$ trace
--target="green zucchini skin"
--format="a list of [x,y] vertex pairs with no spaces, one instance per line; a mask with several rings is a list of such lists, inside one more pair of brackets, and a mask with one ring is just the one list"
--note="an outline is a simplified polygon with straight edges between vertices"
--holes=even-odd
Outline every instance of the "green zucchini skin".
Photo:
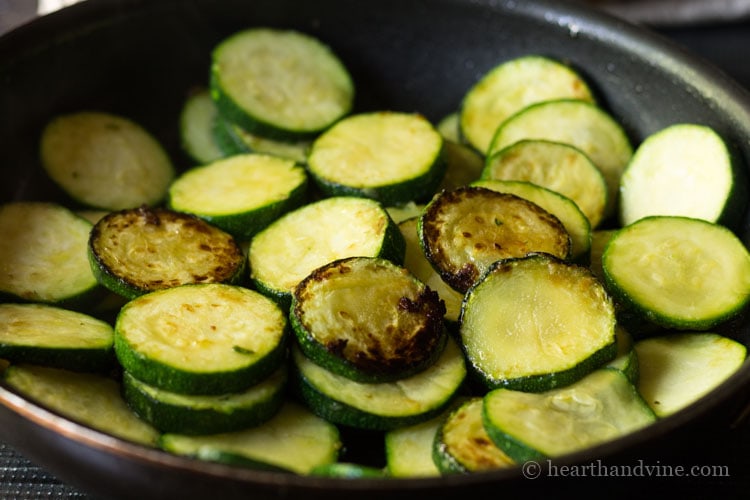
[[[300,348],[309,359],[335,373],[359,382],[379,383],[396,381],[417,373],[436,362],[445,346],[446,336],[443,321],[445,310],[443,303],[436,293],[425,286],[405,269],[385,259],[361,257],[352,257],[334,261],[314,271],[295,288],[290,309],[290,322]],[[379,322],[377,327],[362,320],[357,313],[367,310],[374,300],[379,304],[377,311],[369,314],[367,320]],[[389,294],[396,285],[405,287],[399,299]],[[341,301],[341,294],[335,295],[338,287],[346,292],[346,304],[336,303],[337,298]],[[352,297],[358,297],[360,307],[353,311],[349,302]],[[308,306],[312,302],[317,303],[323,310],[317,311]],[[321,304],[315,294],[322,294],[327,300]],[[372,295],[378,292],[386,294],[385,298]],[[367,279],[369,286],[365,288],[362,279]],[[316,324],[315,318],[326,323]],[[381,331],[382,322],[387,323]]]
[[123,373],[123,397],[139,416],[161,431],[189,435],[201,435],[236,431],[261,424],[275,415],[285,400],[286,374],[286,366],[282,366],[278,371],[249,389],[245,393],[255,392],[260,394],[253,400],[248,402],[235,402],[242,397],[243,393],[223,394],[212,397],[199,396],[195,397],[175,397],[171,394],[151,388],[136,379],[128,372]]

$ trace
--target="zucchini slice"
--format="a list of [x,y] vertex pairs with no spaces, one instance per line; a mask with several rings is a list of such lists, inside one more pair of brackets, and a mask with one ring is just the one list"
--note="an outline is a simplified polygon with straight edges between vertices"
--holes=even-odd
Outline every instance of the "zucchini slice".
[[0,305],[0,357],[15,363],[25,363],[52,366],[77,371],[103,371],[115,366],[112,326],[105,322],[82,313],[43,304],[16,304],[6,303]]
[[86,246],[92,226],[91,223],[62,206],[53,203],[17,201],[0,205],[0,295],[4,295],[6,300],[40,302],[75,307],[85,305],[100,294],[100,288],[86,257]]
[[602,260],[607,287],[624,306],[651,322],[664,327],[689,330],[708,329],[739,314],[750,300],[750,254],[741,241],[727,228],[707,221],[676,216],[651,216],[642,219],[618,231],[606,245]]
[[463,143],[460,133],[459,112],[450,113],[438,121],[436,128],[444,138],[446,141],[450,141],[456,143]]
[[574,202],[569,198],[559,193],[529,182],[523,181],[493,180],[482,180],[472,183],[472,186],[482,187],[496,191],[513,194],[532,202],[553,215],[562,223],[571,240],[571,260],[582,263],[588,263],[590,258],[591,238],[591,225],[589,220]]
[[615,330],[615,334],[617,345],[617,355],[605,366],[611,368],[617,369],[623,372],[632,383],[637,385],[640,374],[638,355],[634,345],[634,341],[629,331],[622,326],[618,324]]
[[608,190],[606,182],[601,172],[581,150],[569,144],[537,139],[524,139],[510,145],[495,153],[488,159],[481,173],[482,179],[490,179],[531,182],[559,193],[573,200],[588,219],[593,228],[597,227],[602,221],[607,204]]
[[601,172],[607,185],[607,204],[604,214],[605,218],[613,214],[617,203],[621,177],[633,154],[633,149],[629,139],[621,125],[606,111],[590,102],[571,99],[564,99],[536,103],[509,118],[498,129],[487,154],[488,158],[512,144],[525,139],[540,139],[572,145],[587,155]]
[[91,230],[88,245],[89,260],[97,280],[105,287],[113,292],[128,298],[134,298],[145,293],[185,284],[200,283],[239,283],[245,278],[246,260],[241,248],[231,235],[192,215],[161,208],[144,207],[114,212],[101,219]]
[[317,466],[310,471],[310,475],[315,476],[347,479],[374,478],[382,478],[387,476],[386,472],[382,469],[371,466],[348,462],[334,462]]
[[445,308],[437,293],[427,287],[406,269],[383,259],[368,257],[351,257],[332,262],[315,270],[294,289],[290,313],[290,321],[302,351],[308,358],[332,372],[360,382],[387,382],[402,379],[423,370],[437,359],[445,343],[443,319]]
[[222,117],[218,117],[214,124],[213,133],[214,139],[225,156],[230,156],[247,153],[256,153],[267,154],[289,159],[302,164],[306,163],[308,154],[312,144],[311,140],[284,141],[269,138],[248,132],[237,125],[228,121]]
[[108,210],[117,210],[159,203],[164,197],[175,174],[174,167],[162,146],[148,131],[129,119],[112,114],[92,111],[75,113],[58,116],[48,123],[42,132],[41,145],[41,161],[46,172],[68,195],[79,202],[92,207]]
[[426,421],[441,413],[450,403],[463,384],[466,374],[464,358],[457,343],[448,337],[447,344],[437,361],[423,371],[399,381],[383,383],[361,383],[333,373],[309,360],[295,345],[292,349],[292,359],[296,368],[297,386],[304,401],[315,413],[333,423],[361,429],[385,431]]
[[318,39],[296,31],[265,28],[254,28],[238,32],[219,43],[213,51],[210,72],[210,88],[221,115],[251,133],[275,139],[296,139],[310,137],[324,130],[349,112],[353,103],[354,89],[352,80],[346,68],[334,53]]
[[391,477],[404,478],[427,477],[437,477],[441,475],[441,471],[437,467],[433,458],[433,449],[436,434],[450,409],[424,422],[389,430],[385,433],[384,438],[386,461],[386,470]]
[[604,229],[594,230],[591,235],[590,267],[595,276],[603,282],[605,281],[602,263],[602,259],[604,251],[608,242],[616,233],[618,229],[611,228],[613,229]]
[[179,118],[181,146],[190,159],[200,165],[215,161],[225,156],[214,136],[215,123],[218,117],[218,112],[209,91],[203,88],[192,91],[187,97],[183,105]]
[[96,374],[71,371],[57,368],[34,365],[20,364],[8,367],[3,373],[3,383],[25,397],[71,420],[104,433],[147,446],[156,447],[159,436],[159,432],[130,409],[121,395],[121,385],[114,379]]
[[483,418],[486,431],[495,444],[518,463],[560,456],[616,439],[645,427],[656,421],[654,414],[622,372],[614,369],[599,369],[573,384],[541,393],[529,393],[502,388],[491,391],[484,398]]
[[494,133],[501,124],[515,113],[535,103],[560,98],[573,98],[593,102],[594,98],[588,84],[572,67],[550,58],[532,54],[512,59],[501,63],[489,71],[468,91],[463,100],[460,111],[460,132],[463,139],[483,154],[488,152]]
[[308,158],[309,171],[319,188],[330,196],[352,195],[377,199],[388,206],[427,198],[433,194],[445,175],[446,166],[443,148],[443,138],[428,120],[419,114],[382,111],[354,115],[341,120],[315,140]]
[[130,407],[143,419],[151,424],[160,431],[190,435],[202,435],[236,431],[259,425],[268,420],[278,411],[284,401],[288,367],[284,364],[268,377],[243,392],[214,395],[185,395],[159,389],[140,381],[127,372],[123,373],[123,396]]
[[746,347],[737,341],[712,332],[678,332],[640,340],[633,345],[638,356],[640,367],[640,375],[637,387],[646,402],[659,417],[666,417],[686,407],[720,385],[741,367],[747,355]]
[[366,256],[386,258],[398,264],[402,263],[406,245],[398,228],[381,205],[373,200],[351,197],[333,197],[309,204],[286,214],[260,232],[251,240],[249,248],[249,259],[251,279],[258,290],[278,301],[284,308],[288,308],[291,301],[291,294],[294,287],[315,269],[338,259],[355,256]]
[[571,254],[571,239],[564,226],[556,217],[532,202],[508,193],[502,193],[481,187],[469,186],[450,191],[444,191],[435,196],[425,208],[418,222],[419,237],[425,256],[449,285],[464,294],[495,261],[508,258],[521,257],[534,252],[545,252],[563,259],[568,259]]
[[234,236],[239,241],[248,241],[259,231],[285,213],[302,205],[306,197],[307,175],[303,167],[293,161],[274,156],[261,154],[244,154],[221,159],[203,166],[190,169],[177,178],[168,189],[168,206],[175,211],[193,214]]
[[387,212],[394,222],[398,224],[408,219],[418,217],[424,208],[425,204],[418,204],[412,201],[407,203],[393,206],[386,207]]
[[433,459],[438,469],[444,474],[468,473],[493,470],[514,466],[515,462],[490,439],[484,427],[483,416],[483,397],[476,397],[467,401],[451,412],[439,427],[434,439],[433,450]]
[[173,454],[188,456],[203,460],[261,469],[292,472],[299,474],[308,474],[316,467],[335,462],[342,447],[339,431],[334,425],[315,415],[303,406],[287,401],[275,416],[261,425],[240,431],[200,436],[193,436],[170,433],[163,435],[160,440],[161,448]]
[[524,258],[502,260],[491,266],[485,275],[465,296],[460,322],[460,335],[469,364],[488,388],[504,387],[526,391],[539,392],[572,383],[613,358],[617,350],[615,339],[615,313],[613,304],[600,282],[584,267],[564,262],[546,254],[533,254]]
[[136,378],[154,387],[175,393],[213,395],[244,391],[267,377],[279,367],[285,357],[287,321],[285,316],[276,304],[261,294],[245,288],[221,284],[182,285],[144,295],[127,303],[119,313],[115,326],[115,352],[123,368]]
[[484,158],[473,149],[461,143],[445,140],[444,145],[446,164],[446,171],[442,181],[436,191],[445,190],[452,190],[469,184],[479,179],[484,168]]
[[732,157],[724,141],[715,131],[708,126],[682,123],[669,126],[647,137],[637,149],[621,180],[620,195],[620,220],[623,225],[628,225],[646,216],[659,215],[685,216],[730,225],[734,224],[744,212],[747,197],[743,182],[737,182]]
[[412,217],[399,223],[399,227],[406,243],[406,251],[403,265],[422,282],[436,292],[445,305],[445,319],[449,325],[457,325],[463,298],[463,294],[450,287],[441,277],[426,258],[422,250],[417,229],[418,217]]

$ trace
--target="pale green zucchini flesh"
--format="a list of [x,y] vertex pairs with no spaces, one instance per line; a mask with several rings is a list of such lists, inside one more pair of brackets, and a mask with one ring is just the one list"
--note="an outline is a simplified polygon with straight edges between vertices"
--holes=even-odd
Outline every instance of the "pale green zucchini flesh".
[[305,201],[307,175],[303,167],[293,161],[270,155],[248,153],[220,159],[205,165],[188,170],[177,178],[168,189],[168,206],[174,210],[195,215],[232,235],[239,241],[248,241],[258,232],[285,213],[300,206]]
[[83,308],[92,299],[98,296],[100,288],[86,257],[88,239],[92,224],[61,205],[44,202],[18,201],[0,205],[0,276],[0,295],[4,295],[6,299],[55,304]]
[[333,373],[312,362],[296,347],[292,349],[292,356],[298,378],[297,386],[306,404],[317,414],[334,423],[361,429],[385,431],[426,421],[441,413],[450,403],[461,387],[466,377],[466,368],[461,349],[455,341],[449,339],[439,358],[430,366],[415,375],[394,382],[378,383],[360,383]]
[[442,180],[446,169],[443,147],[443,138],[430,122],[418,114],[394,112],[376,112],[353,115],[341,120],[314,141],[308,159],[309,171],[319,188],[325,193],[332,196],[353,195],[376,199],[387,205],[391,205],[429,198]]
[[608,190],[606,182],[601,172],[584,152],[569,144],[537,139],[523,139],[509,145],[488,158],[481,174],[482,179],[492,179],[514,181],[526,181],[547,188],[571,199],[588,219],[592,228],[596,228],[603,220],[608,202]]
[[93,111],[61,115],[49,122],[42,132],[41,145],[41,159],[46,172],[70,197],[88,206],[109,210],[117,210],[156,204],[162,201],[175,174],[175,169],[162,146],[151,134],[138,124],[124,117]]
[[488,152],[488,158],[512,144],[525,139],[540,139],[572,145],[587,155],[602,174],[607,185],[607,204],[604,214],[605,218],[614,214],[619,197],[620,179],[632,156],[633,150],[630,140],[623,128],[607,111],[589,102],[579,100],[564,99],[543,102],[529,106],[504,122],[497,131]]
[[0,358],[17,363],[27,363],[58,367],[78,371],[91,371],[106,370],[115,366],[113,343],[113,329],[110,324],[83,313],[43,304],[20,304],[6,303],[0,305]]
[[618,231],[609,241],[605,248],[602,260],[603,271],[608,288],[622,304],[647,320],[663,327],[694,330],[708,329],[739,314],[750,299],[750,254],[742,242],[727,228],[703,220],[674,216],[651,216],[642,219]]
[[332,197],[309,204],[284,215],[255,236],[250,243],[248,256],[251,278],[258,290],[274,298],[286,307],[290,306],[292,289],[315,269],[338,259],[356,256],[384,257],[396,263],[402,263],[405,249],[405,244],[398,228],[381,205],[374,200],[352,197]]
[[219,462],[240,466],[291,472],[299,474],[308,474],[316,467],[335,462],[342,447],[339,431],[334,425],[315,415],[305,407],[288,400],[275,416],[261,425],[240,431],[200,436],[190,436],[170,433],[162,435],[159,445],[166,451],[174,454],[188,456],[203,460]]
[[35,365],[19,364],[8,367],[3,374],[3,382],[27,398],[75,422],[122,439],[153,447],[157,445],[159,432],[130,409],[121,395],[121,385],[115,380],[106,376]]
[[647,137],[637,149],[622,177],[620,191],[620,223],[628,225],[644,217],[665,215],[682,216],[733,225],[744,211],[747,195],[745,188],[737,183],[732,156],[722,138],[709,126],[682,123],[669,126]]
[[587,83],[573,68],[553,59],[537,55],[528,55],[504,62],[487,72],[465,95],[460,110],[460,132],[463,139],[483,154],[487,154],[490,148],[494,133],[501,124],[521,110],[535,103],[553,99],[572,98],[593,102],[594,97]]
[[483,420],[488,434],[498,447],[519,463],[524,461],[558,457],[610,441],[641,429],[657,421],[654,414],[622,372],[612,369],[599,369],[573,384],[541,393],[529,393],[501,388],[490,392],[484,397]]
[[733,339],[711,332],[678,332],[639,340],[634,345],[639,360],[640,372],[637,388],[658,417],[666,417],[690,405],[720,385],[741,368],[748,352],[744,345]]
[[497,262],[467,294],[463,306],[460,322],[460,335],[469,364],[488,388],[504,387],[521,390],[539,392],[572,383],[613,358],[616,354],[615,331],[616,318],[613,304],[605,289],[587,268],[564,262],[544,254],[535,254],[528,257]]
[[212,395],[243,391],[264,379],[277,369],[284,360],[287,331],[287,318],[274,302],[259,293],[242,287],[218,284],[180,286],[143,295],[127,303],[119,313],[115,327],[115,352],[122,366],[136,378],[157,388],[176,393]]
[[318,39],[297,31],[266,28],[252,28],[235,33],[218,44],[213,52],[210,74],[212,94],[222,115],[251,133],[275,139],[290,139],[306,137],[319,133],[348,113],[352,107],[354,92],[353,83],[347,69],[333,52]]

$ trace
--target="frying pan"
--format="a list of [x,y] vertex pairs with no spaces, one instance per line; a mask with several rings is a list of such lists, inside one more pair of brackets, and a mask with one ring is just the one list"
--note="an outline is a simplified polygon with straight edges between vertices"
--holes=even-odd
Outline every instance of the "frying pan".
[[[316,36],[332,47],[350,69],[357,87],[357,111],[384,109],[418,111],[435,121],[456,110],[467,88],[496,63],[531,52],[568,61],[590,81],[600,103],[619,120],[635,145],[651,133],[675,122],[700,122],[715,128],[744,166],[750,158],[750,96],[728,77],[653,34],[577,4],[557,1],[471,0],[373,0],[368,2],[269,0],[89,0],[13,31],[0,39],[0,201],[27,199],[65,200],[43,173],[38,160],[39,131],[52,114],[87,109],[104,110],[128,116],[156,134],[178,164],[186,165],[179,146],[176,118],[190,88],[206,84],[211,47],[229,34],[254,25],[296,29]],[[305,477],[198,462],[130,444],[68,421],[0,387],[0,438],[63,479],[103,498],[347,498],[412,498],[416,494],[441,498],[475,495],[498,497],[511,494],[528,494],[545,482],[525,479],[521,467],[479,474],[422,479],[374,479],[348,480]],[[555,460],[559,466],[591,463],[632,464],[640,457],[657,457],[707,428],[729,424],[746,405],[750,394],[750,361],[720,387],[685,410],[627,437]],[[750,344],[750,327],[744,318],[725,326],[721,332]],[[376,436],[364,434],[352,436],[358,449],[383,446]],[[737,231],[747,244],[750,230],[747,220]]]

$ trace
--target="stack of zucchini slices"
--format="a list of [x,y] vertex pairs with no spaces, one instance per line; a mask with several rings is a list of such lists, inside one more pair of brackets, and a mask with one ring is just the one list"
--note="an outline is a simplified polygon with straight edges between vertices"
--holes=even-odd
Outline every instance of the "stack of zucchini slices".
[[[110,434],[179,455],[275,471],[343,477],[418,477],[486,471],[576,452],[631,433],[677,412],[731,377],[745,360],[746,347],[719,331],[742,313],[750,299],[750,254],[732,230],[746,208],[745,184],[731,152],[718,134],[704,125],[678,124],[653,133],[635,149],[620,124],[597,103],[592,88],[571,65],[533,54],[501,62],[467,90],[458,110],[435,125],[420,113],[388,110],[355,112],[353,79],[338,56],[320,40],[296,31],[255,27],[229,36],[215,47],[207,83],[186,95],[178,129],[191,166],[178,174],[156,141],[135,122],[105,113],[88,112],[56,117],[42,133],[42,165],[68,199],[97,212],[75,212],[57,203],[15,202],[0,206],[0,291],[0,357],[10,362],[3,383],[59,413]],[[383,444],[381,450],[356,450],[374,436]],[[101,189],[123,177],[122,189]]]

